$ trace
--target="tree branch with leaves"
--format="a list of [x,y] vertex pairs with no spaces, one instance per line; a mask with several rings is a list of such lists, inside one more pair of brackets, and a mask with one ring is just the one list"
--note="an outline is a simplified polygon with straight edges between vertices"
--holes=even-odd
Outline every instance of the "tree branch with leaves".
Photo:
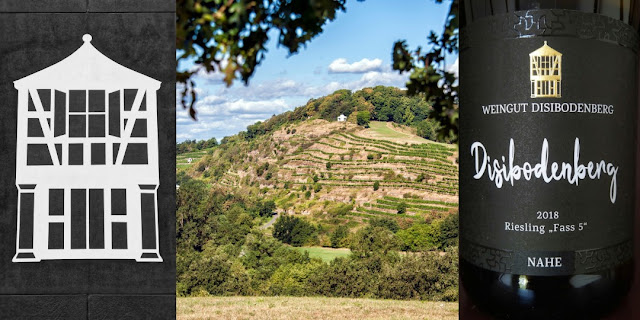
[[193,76],[199,72],[211,73],[216,72],[223,73],[226,86],[231,86],[236,79],[240,79],[246,85],[260,63],[265,59],[266,47],[270,32],[274,30],[278,33],[277,39],[278,45],[286,47],[290,55],[295,54],[310,41],[322,32],[326,23],[335,19],[337,12],[345,10],[345,0],[312,0],[308,1],[288,0],[265,0],[261,1],[235,0],[177,0],[176,24],[177,28],[176,47],[178,51],[177,61],[193,62],[194,67],[187,70],[177,71],[177,81],[181,86],[181,103],[184,108],[188,108],[192,118],[197,118],[194,107],[197,97]]
[[[393,69],[401,73],[410,72],[409,80],[406,84],[408,95],[422,95],[432,106],[433,110],[428,117],[435,119],[441,125],[438,129],[438,140],[457,141],[458,133],[458,86],[455,74],[447,70],[445,60],[446,54],[458,54],[459,24],[459,0],[453,0],[445,22],[444,31],[438,36],[433,30],[428,37],[430,49],[423,51],[422,46],[411,52],[405,40],[397,41],[393,47]],[[442,0],[436,0],[437,3],[442,3]]]

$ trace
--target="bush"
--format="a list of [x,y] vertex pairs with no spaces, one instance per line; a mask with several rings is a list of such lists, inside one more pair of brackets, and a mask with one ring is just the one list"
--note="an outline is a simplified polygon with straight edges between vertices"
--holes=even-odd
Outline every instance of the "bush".
[[349,212],[353,210],[353,204],[341,203],[327,210],[328,215],[332,217],[343,216],[347,215]]
[[322,189],[322,185],[320,184],[315,184],[314,187],[313,191],[315,192],[313,193],[317,193],[321,191]]
[[439,231],[438,248],[442,250],[448,247],[454,246],[458,246],[459,226],[459,217],[457,211],[456,213],[450,214],[445,217],[439,225]]
[[338,248],[343,246],[343,240],[346,239],[349,234],[349,230],[347,226],[343,225],[337,227],[331,235],[330,239],[332,248]]
[[387,218],[386,217],[378,218],[374,217],[369,220],[369,225],[373,227],[382,227],[387,229],[394,233],[396,233],[400,228],[396,220],[397,219]]
[[355,256],[362,257],[371,257],[379,254],[386,255],[391,251],[399,249],[402,244],[392,232],[386,228],[367,226],[367,227],[360,229],[354,236],[351,242],[350,248]]
[[400,214],[405,214],[407,210],[407,204],[404,202],[399,202],[397,206],[397,213]]
[[332,165],[331,162],[327,162],[326,165],[326,169],[331,169]]
[[324,264],[321,262],[315,261],[310,263],[286,264],[281,264],[275,272],[274,272],[269,281],[269,294],[274,295],[301,296],[309,295],[311,289],[308,280],[310,276],[318,272],[317,270]]
[[272,216],[276,208],[275,202],[271,200],[267,200],[269,201],[261,201],[258,205],[258,212],[261,217],[268,217]]
[[439,227],[436,223],[426,224],[428,223],[416,223],[406,229],[398,231],[396,234],[403,244],[402,250],[417,251],[427,251],[437,249],[439,245],[440,236]]
[[375,156],[372,154],[368,154],[367,157],[368,160],[373,160]]
[[273,236],[284,243],[290,244],[297,247],[304,245],[306,242],[310,241],[316,229],[311,224],[300,218],[288,215],[278,218],[274,225]]
[[373,190],[376,191],[379,189],[380,185],[379,181],[375,181],[373,185]]
[[371,115],[369,111],[359,111],[357,114],[357,123],[358,125],[368,127],[371,117]]

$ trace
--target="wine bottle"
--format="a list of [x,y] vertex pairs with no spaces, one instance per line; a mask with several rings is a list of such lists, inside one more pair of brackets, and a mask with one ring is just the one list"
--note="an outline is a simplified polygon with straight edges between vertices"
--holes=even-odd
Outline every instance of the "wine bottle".
[[627,294],[633,278],[632,244],[635,184],[638,47],[639,43],[640,1],[557,0],[520,1],[463,0],[460,5],[460,203],[460,272],[461,288],[479,309],[495,318],[520,319],[598,319],[613,311]]

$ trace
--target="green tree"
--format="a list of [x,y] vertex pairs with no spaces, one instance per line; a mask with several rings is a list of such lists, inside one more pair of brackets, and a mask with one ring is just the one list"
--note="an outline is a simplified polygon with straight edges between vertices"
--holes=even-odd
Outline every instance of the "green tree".
[[209,237],[210,229],[207,223],[209,215],[206,205],[207,195],[206,186],[204,182],[200,180],[191,179],[181,184],[176,195],[176,231],[177,247],[200,251]]
[[415,116],[411,109],[410,105],[407,105],[404,112],[403,118],[403,122],[408,125],[410,125],[413,121],[415,117]]
[[417,126],[417,135],[426,139],[432,140],[436,140],[437,138],[437,123],[436,123],[431,119],[426,119],[424,120],[419,122]]
[[342,245],[342,241],[348,236],[349,232],[349,231],[348,227],[344,225],[339,225],[334,231],[331,235],[330,239],[331,243],[331,247],[336,248],[341,247]]
[[361,126],[368,127],[371,117],[371,115],[369,111],[359,111],[357,114],[357,119],[356,117],[357,123],[357,124]]
[[380,185],[379,181],[375,181],[373,185],[373,190],[376,191],[379,189]]
[[263,201],[259,202],[258,207],[258,214],[263,217],[268,217],[272,216],[275,211],[276,207],[275,202],[272,200],[265,200],[267,201]]
[[[438,140],[446,140],[457,141],[458,131],[458,86],[455,75],[447,70],[445,59],[446,54],[458,53],[459,23],[459,0],[452,0],[450,8],[445,22],[444,31],[438,36],[433,30],[428,37],[429,51],[419,47],[412,52],[405,40],[398,41],[394,44],[392,53],[393,69],[402,72],[411,72],[407,84],[407,94],[422,96],[431,104],[433,111],[429,113],[429,117],[436,120],[439,125],[438,130]],[[442,0],[436,0],[437,3],[442,3]]]
[[459,217],[457,212],[452,214],[447,215],[439,225],[439,232],[438,247],[442,250],[448,247],[453,246],[458,246],[459,226]]
[[350,248],[354,255],[361,257],[369,257],[373,255],[380,254],[385,255],[391,251],[399,249],[401,245],[401,243],[396,237],[394,233],[387,229],[382,227],[377,227],[367,226],[367,227],[360,229],[355,235],[350,245]]
[[301,246],[311,239],[315,231],[314,226],[302,219],[294,216],[285,215],[278,218],[274,225],[273,236],[284,243],[290,244],[297,247]]
[[433,250],[439,247],[439,242],[440,238],[439,231],[439,227],[436,222],[431,224],[423,223],[414,223],[412,226],[406,229],[398,231],[396,234],[403,244],[403,250],[418,251],[424,251]]

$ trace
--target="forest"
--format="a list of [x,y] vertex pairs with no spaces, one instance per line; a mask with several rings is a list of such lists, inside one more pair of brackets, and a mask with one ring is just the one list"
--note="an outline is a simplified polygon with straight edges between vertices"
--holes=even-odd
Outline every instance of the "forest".
[[391,218],[372,219],[364,228],[351,235],[344,231],[335,237],[354,252],[349,257],[336,259],[328,263],[300,252],[285,244],[280,239],[298,245],[312,241],[316,226],[299,217],[280,218],[270,238],[257,227],[269,217],[261,217],[260,208],[265,205],[256,197],[249,194],[230,194],[220,189],[210,189],[201,181],[189,179],[177,190],[177,293],[181,296],[224,295],[277,295],[381,298],[456,301],[458,295],[457,280],[457,215],[434,224],[417,222],[403,229]]

